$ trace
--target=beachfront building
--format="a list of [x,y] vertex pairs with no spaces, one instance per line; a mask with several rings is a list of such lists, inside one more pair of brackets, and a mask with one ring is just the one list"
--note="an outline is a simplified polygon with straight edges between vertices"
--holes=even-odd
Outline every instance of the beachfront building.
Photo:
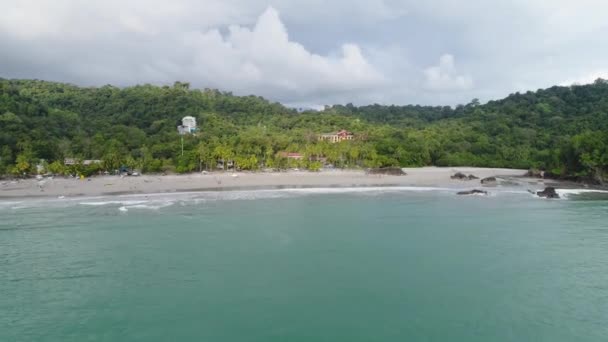
[[191,116],[185,116],[182,120],[182,125],[181,125],[177,127],[179,134],[183,135],[188,134],[193,134],[197,131],[197,127],[196,118],[195,118]]
[[69,166],[77,165],[81,165],[88,166],[96,164],[101,164],[102,160],[81,160],[74,158],[65,158],[64,161],[64,165]]
[[354,137],[353,133],[345,130],[339,130],[341,131],[331,133],[323,134],[319,135],[319,141],[327,141],[331,143],[337,143],[339,142],[352,140]]
[[102,162],[102,160],[84,160],[82,164],[85,166],[87,166],[97,164],[101,164]]
[[294,152],[279,152],[278,155],[279,157],[294,160],[301,160],[305,157],[300,153]]

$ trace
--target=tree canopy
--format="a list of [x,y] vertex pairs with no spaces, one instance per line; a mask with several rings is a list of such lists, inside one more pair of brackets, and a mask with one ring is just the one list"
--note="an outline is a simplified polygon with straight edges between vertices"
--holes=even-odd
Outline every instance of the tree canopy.
[[[339,167],[357,168],[391,166],[465,166],[527,168],[543,169],[557,175],[602,179],[608,171],[608,82],[600,79],[593,84],[558,87],[511,95],[503,99],[482,104],[476,99],[465,105],[453,107],[371,105],[358,107],[351,104],[330,106],[321,111],[299,112],[256,96],[238,96],[212,89],[190,89],[189,83],[177,82],[172,86],[141,85],[123,88],[108,85],[101,87],[78,87],[73,85],[35,80],[0,80],[0,174],[33,174],[42,158],[55,173],[65,158],[98,159],[104,161],[93,170],[110,170],[125,165],[147,172],[171,171],[184,172],[215,168],[222,161],[233,161],[239,169],[302,167],[317,170],[321,161]],[[190,115],[197,119],[200,129],[198,134],[183,136],[183,145],[176,128],[182,117]],[[342,130],[352,131],[356,139],[334,144],[317,139],[318,134]],[[280,151],[298,152],[305,157],[299,159],[286,159]]]

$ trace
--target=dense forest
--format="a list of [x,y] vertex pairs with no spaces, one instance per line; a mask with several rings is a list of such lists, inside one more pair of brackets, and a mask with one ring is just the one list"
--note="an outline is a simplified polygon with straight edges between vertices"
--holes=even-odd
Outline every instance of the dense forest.
[[[328,164],[338,168],[363,168],[397,166],[463,166],[527,168],[545,170],[555,175],[602,181],[608,173],[608,82],[600,79],[593,84],[551,88],[534,92],[512,94],[505,99],[482,104],[477,100],[456,107],[353,105],[328,106],[322,111],[299,112],[255,96],[238,96],[210,89],[191,89],[188,83],[177,82],[172,86],[141,85],[125,88],[110,86],[85,88],[67,84],[32,80],[0,80],[0,174],[18,176],[31,175],[37,172],[93,174],[102,171],[112,171],[124,166],[144,172],[174,172],[183,173],[217,168],[218,161],[230,160],[241,170],[300,168],[316,170]],[[317,139],[320,134],[339,130],[352,131],[355,139],[334,144]],[[184,116],[196,117],[200,129],[196,134],[180,136],[176,128]],[[80,160],[101,160],[101,164],[64,166],[65,157]],[[284,152],[301,153],[302,159],[289,159]]]

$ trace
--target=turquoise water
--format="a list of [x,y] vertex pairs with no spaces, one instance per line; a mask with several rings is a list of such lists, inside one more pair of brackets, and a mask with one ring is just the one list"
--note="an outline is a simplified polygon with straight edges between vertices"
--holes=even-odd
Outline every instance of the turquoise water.
[[487,197],[457,197],[447,190],[329,190],[317,190],[211,193],[66,200],[0,202],[0,341],[518,341],[608,341],[608,200],[541,200],[522,192],[499,192]]

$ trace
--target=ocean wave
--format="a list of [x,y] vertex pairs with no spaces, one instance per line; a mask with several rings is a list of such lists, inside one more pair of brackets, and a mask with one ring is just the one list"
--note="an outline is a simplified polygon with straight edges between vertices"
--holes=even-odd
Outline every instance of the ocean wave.
[[[410,192],[451,191],[456,189],[432,187],[349,187],[335,188],[330,187],[326,188],[297,188],[275,189],[251,190],[213,191],[149,194],[123,195],[126,199],[115,199],[111,200],[99,198],[98,201],[81,202],[80,204],[93,206],[116,205],[121,212],[128,212],[131,210],[157,210],[174,205],[177,203],[181,206],[198,205],[221,201],[239,201],[272,199],[293,198],[313,195],[336,194],[347,194],[351,193],[377,195],[387,193]],[[141,196],[146,199],[140,200]]]
[[[363,187],[351,186],[353,187],[329,187],[237,190],[186,192],[141,194],[90,197],[54,198],[39,199],[26,201],[22,200],[16,201],[0,201],[0,209],[21,209],[43,207],[68,207],[72,206],[95,207],[115,207],[124,212],[135,210],[157,210],[177,204],[181,206],[196,205],[203,205],[211,202],[222,201],[255,200],[291,198],[305,196],[340,194],[355,194],[359,196],[379,196],[384,194],[417,193],[436,193],[442,195],[456,196],[457,191],[469,190],[473,188],[456,187],[408,186],[385,186]],[[527,189],[512,187],[497,187],[489,188],[481,187],[488,192],[488,197],[519,196],[519,195],[532,196]],[[564,198],[580,194],[595,192],[608,194],[608,191],[588,189],[557,189],[558,194]]]
[[0,209],[3,208],[16,208],[23,204],[25,202],[21,201],[0,201]]
[[608,191],[604,190],[594,189],[556,189],[556,191],[560,197],[560,198],[570,200],[594,200],[592,201],[598,200],[603,201],[608,200]]
[[556,189],[556,191],[560,196],[565,195],[579,195],[589,193],[593,193],[608,194],[608,191],[604,190],[594,189]]
[[91,206],[98,206],[115,205],[119,205],[117,204],[124,205],[136,205],[146,203],[147,201],[128,201],[120,200],[122,201],[115,200],[112,200],[108,201],[100,201],[94,202],[96,201],[84,202],[79,202],[80,205]]
[[427,192],[436,191],[450,191],[457,190],[452,188],[432,187],[403,186],[386,187],[337,187],[315,188],[303,188],[281,189],[275,191],[281,191],[293,193],[327,194],[338,193],[351,193],[358,192],[356,193],[371,192]]
[[158,210],[167,207],[171,206],[175,203],[173,202],[167,201],[169,202],[165,202],[154,205],[152,204],[141,204],[122,206],[118,209],[121,211],[127,211],[130,209],[152,210]]

